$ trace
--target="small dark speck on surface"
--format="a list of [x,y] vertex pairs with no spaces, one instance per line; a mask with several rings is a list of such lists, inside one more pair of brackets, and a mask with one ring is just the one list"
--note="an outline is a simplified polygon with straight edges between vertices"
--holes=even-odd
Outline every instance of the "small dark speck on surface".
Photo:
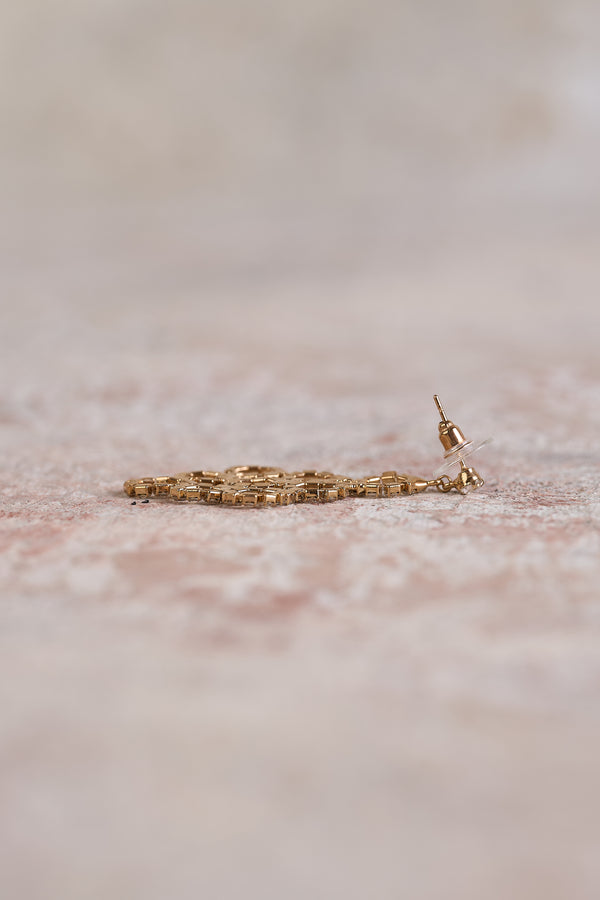
[[137,501],[136,502],[135,500],[131,502],[131,505],[136,505]]
[[147,499],[145,499],[140,502],[144,504],[150,503],[149,502],[149,500]]

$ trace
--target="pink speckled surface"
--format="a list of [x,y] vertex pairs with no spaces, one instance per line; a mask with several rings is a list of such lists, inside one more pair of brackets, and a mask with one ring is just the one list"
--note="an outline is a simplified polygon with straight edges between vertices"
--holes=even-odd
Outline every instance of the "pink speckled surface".
[[[1,107],[7,138],[0,180],[12,214],[2,225],[0,604],[0,873],[6,899],[349,900],[596,900],[600,890],[600,495],[599,240],[597,62],[589,37],[598,15],[590,2],[549,7],[525,1],[513,18],[501,4],[465,3],[460,16],[394,10],[382,0],[356,6],[351,20],[335,0],[301,7],[257,3],[255,19],[233,0],[201,24],[195,6],[176,1],[169,16],[139,17],[135,4],[57,4],[57,21],[43,19],[39,0],[29,0],[11,13]],[[466,498],[439,495],[263,510],[132,502],[120,491],[125,477],[249,463],[363,474],[395,468],[429,475],[440,463],[434,390],[469,436],[495,439],[476,459],[487,486]],[[433,71],[411,47],[429,42],[439,62]]]
[[[215,305],[145,296],[143,305],[55,303],[13,309],[2,355],[6,381],[2,420],[5,454],[2,494],[2,854],[15,897],[58,896],[307,896],[317,876],[324,896],[399,896],[408,883],[411,896],[436,897],[450,878],[456,897],[536,897],[593,896],[599,881],[597,848],[600,655],[598,576],[598,372],[595,311],[580,310],[578,352],[560,353],[565,323],[549,316],[544,327],[506,291],[496,325],[474,315],[468,341],[434,288],[448,279],[440,274],[411,282],[411,295],[425,297],[433,327],[417,341],[403,338],[420,316],[396,305],[404,283],[311,286],[278,323],[279,288],[261,291],[249,314],[241,299],[222,296]],[[479,457],[486,488],[466,498],[439,495],[255,511],[152,503],[134,506],[119,490],[125,476],[250,460],[358,472],[395,467],[429,473],[439,459],[432,390],[439,387],[453,416],[470,434],[497,438]],[[438,355],[449,345],[462,350],[450,375]],[[351,294],[370,295],[368,310]],[[368,330],[374,317],[387,327]]]

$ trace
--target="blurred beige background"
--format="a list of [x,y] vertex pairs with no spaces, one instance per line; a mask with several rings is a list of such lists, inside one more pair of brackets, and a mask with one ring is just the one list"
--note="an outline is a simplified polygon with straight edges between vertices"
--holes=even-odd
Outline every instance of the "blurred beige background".
[[[337,898],[501,900],[596,900],[599,891],[600,783],[599,427],[600,11],[591,0],[507,3],[276,2],[24,1],[1,5],[0,50],[0,349],[2,466],[0,528],[0,861],[6,898]],[[119,488],[126,477],[246,463],[325,468],[359,475],[394,468],[427,474],[439,464],[433,391],[470,436],[496,439],[477,462],[487,487],[466,499],[439,495],[260,511],[130,503]]]
[[184,3],[62,3],[53,6],[27,1],[4,6],[2,34],[2,180],[12,214],[3,221],[9,246],[70,262],[75,269],[82,255],[122,252],[128,269],[145,258],[146,279],[170,265],[169,285],[199,288],[198,278],[284,278],[361,269],[396,272],[468,240],[472,255],[501,239],[515,245],[574,237],[589,241],[597,219],[599,116],[597,48],[598,14],[594,4],[586,2],[412,4],[372,3]]

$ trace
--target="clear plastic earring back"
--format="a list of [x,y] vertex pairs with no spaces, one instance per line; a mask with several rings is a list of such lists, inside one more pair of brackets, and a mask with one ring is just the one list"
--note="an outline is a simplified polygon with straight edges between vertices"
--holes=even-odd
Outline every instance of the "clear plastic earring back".
[[434,476],[437,477],[443,474],[448,474],[455,465],[461,465],[463,461],[486,445],[492,442],[493,438],[489,437],[479,442],[469,441],[444,454],[444,463],[434,472]]

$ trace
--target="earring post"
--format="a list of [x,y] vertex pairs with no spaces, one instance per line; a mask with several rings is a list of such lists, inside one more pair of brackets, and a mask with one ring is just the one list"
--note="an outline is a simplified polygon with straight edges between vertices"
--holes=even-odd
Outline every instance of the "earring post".
[[446,415],[438,395],[434,394],[433,398],[436,406],[440,414],[441,418],[444,423],[449,421]]

